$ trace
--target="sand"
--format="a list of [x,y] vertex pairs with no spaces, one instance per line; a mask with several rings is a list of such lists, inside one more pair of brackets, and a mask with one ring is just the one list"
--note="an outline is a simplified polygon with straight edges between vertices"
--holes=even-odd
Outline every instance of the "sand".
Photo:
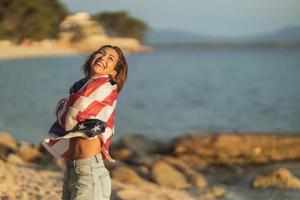
[[13,45],[11,46],[0,46],[0,60],[8,59],[25,58],[37,57],[50,56],[59,56],[72,55],[79,54],[80,52],[74,49],[69,48],[65,48],[58,46],[52,46],[48,47],[42,46],[19,46]]

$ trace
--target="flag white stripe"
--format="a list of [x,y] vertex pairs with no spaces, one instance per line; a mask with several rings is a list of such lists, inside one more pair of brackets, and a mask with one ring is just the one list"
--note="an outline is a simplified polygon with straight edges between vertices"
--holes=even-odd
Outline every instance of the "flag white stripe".
[[102,101],[107,97],[109,96],[113,89],[117,88],[116,87],[111,85],[108,81],[107,83],[106,83],[102,85],[90,94],[89,97],[92,98],[99,100],[97,101]]
[[114,112],[116,104],[116,102],[115,100],[112,106],[107,106],[103,107],[101,111],[95,116],[91,116],[90,119],[94,118],[99,119],[103,121],[107,122],[113,112]]

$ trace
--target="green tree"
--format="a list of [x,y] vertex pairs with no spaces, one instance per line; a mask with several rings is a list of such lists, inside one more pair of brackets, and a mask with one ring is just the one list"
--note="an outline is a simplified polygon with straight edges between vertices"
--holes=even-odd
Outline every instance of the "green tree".
[[67,11],[65,7],[57,0],[0,0],[0,39],[9,39],[18,42],[25,38],[29,38],[35,40],[39,40],[47,38],[56,38],[58,35],[60,22],[66,17]]
[[143,41],[146,33],[149,27],[148,26],[145,22],[139,19],[129,16],[126,11],[118,11],[116,12],[107,12],[99,13],[97,14],[92,16],[93,19],[97,21],[103,26],[106,31],[108,35],[112,36],[127,37],[132,37],[137,39],[141,41]]

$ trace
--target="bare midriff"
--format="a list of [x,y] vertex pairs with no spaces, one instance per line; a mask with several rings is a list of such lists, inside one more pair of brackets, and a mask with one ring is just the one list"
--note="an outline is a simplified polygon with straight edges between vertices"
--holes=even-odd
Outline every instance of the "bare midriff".
[[70,139],[69,151],[67,157],[66,155],[65,160],[72,160],[86,158],[94,156],[100,154],[101,150],[101,145],[100,138],[97,137],[97,138],[89,140],[79,137],[75,137]]

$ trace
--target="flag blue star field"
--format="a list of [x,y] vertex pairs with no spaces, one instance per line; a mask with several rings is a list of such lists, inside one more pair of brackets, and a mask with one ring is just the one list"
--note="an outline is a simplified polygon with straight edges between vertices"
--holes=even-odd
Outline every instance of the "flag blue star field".
[[68,156],[70,138],[75,137],[82,137],[88,139],[93,139],[97,137],[100,139],[102,148],[101,153],[104,160],[114,161],[109,154],[109,147],[112,137],[114,134],[114,123],[115,109],[117,101],[117,85],[110,80],[108,76],[101,76],[88,79],[85,78],[78,81],[71,87],[69,97],[61,99],[58,103],[55,110],[57,120],[51,127],[47,137],[43,140],[43,144],[48,151],[58,159],[62,159]]

